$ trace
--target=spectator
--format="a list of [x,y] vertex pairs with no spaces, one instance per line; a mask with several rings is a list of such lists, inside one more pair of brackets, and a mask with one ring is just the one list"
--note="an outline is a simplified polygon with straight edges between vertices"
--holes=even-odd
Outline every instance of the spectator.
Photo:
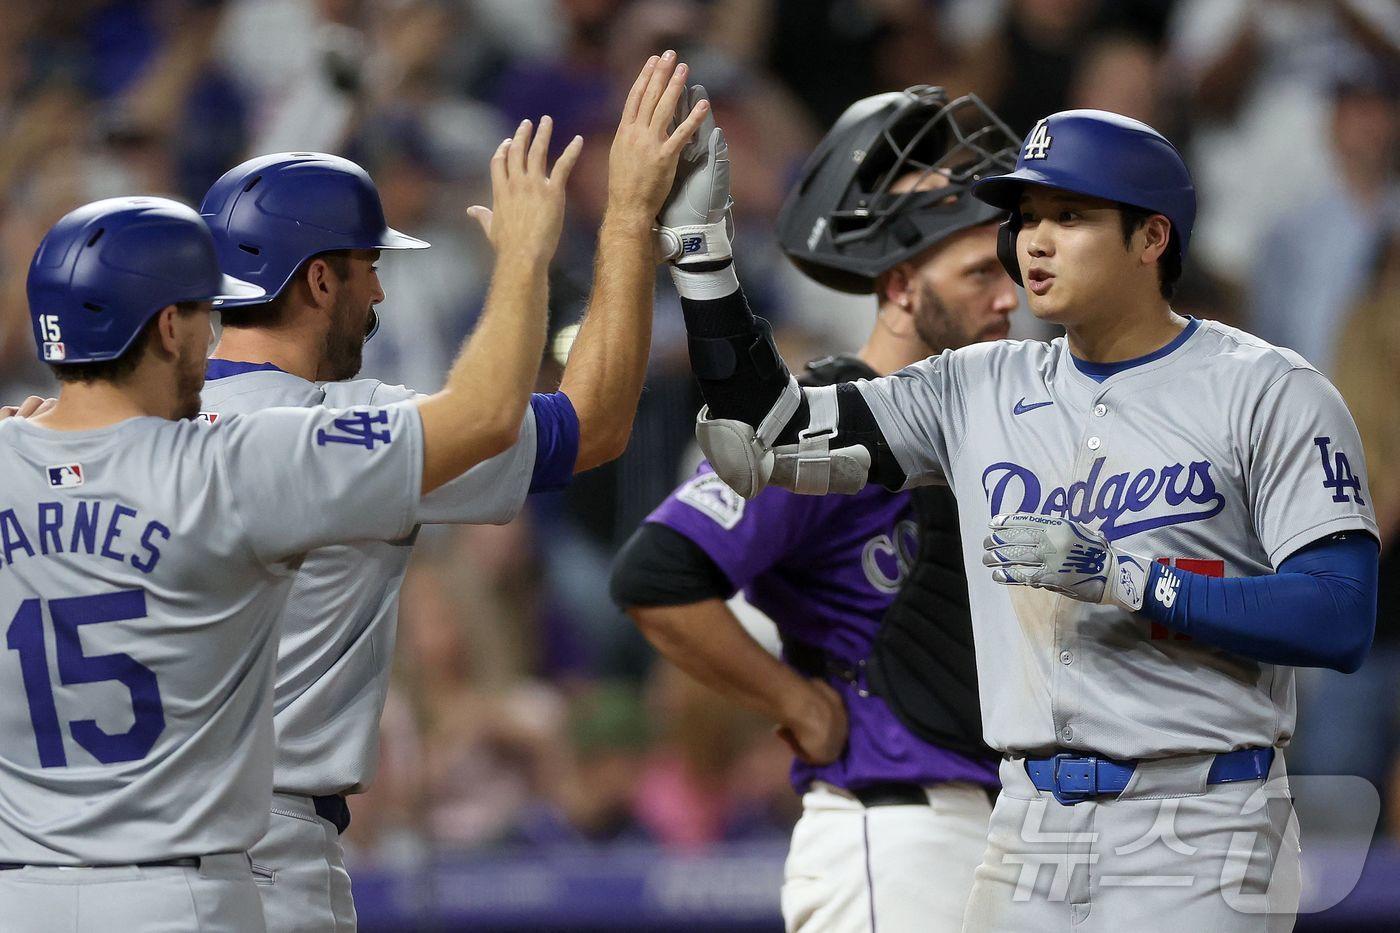
[[1180,0],[1173,18],[1169,52],[1171,73],[1177,75],[1192,106],[1192,141],[1187,154],[1200,196],[1200,208],[1192,238],[1192,256],[1228,282],[1243,283],[1257,258],[1261,236],[1278,217],[1307,198],[1319,181],[1335,175],[1328,150],[1329,86],[1334,78],[1335,62],[1366,47],[1394,62],[1400,43],[1400,10],[1395,5],[1364,0]]
[[1335,84],[1329,133],[1335,171],[1311,180],[1306,201],[1284,213],[1264,235],[1252,277],[1250,314],[1253,331],[1268,340],[1295,350],[1324,372],[1337,374],[1336,339],[1346,315],[1365,291],[1388,217],[1400,212],[1400,184],[1397,180],[1396,152],[1400,142],[1400,83],[1377,63],[1364,61]]
[[1400,831],[1400,787],[1386,799],[1384,784],[1400,775],[1400,712],[1400,587],[1400,442],[1400,302],[1400,214],[1393,214],[1385,248],[1380,252],[1366,294],[1344,324],[1338,346],[1337,388],[1342,392],[1357,423],[1365,449],[1371,498],[1383,538],[1375,642],[1362,668],[1351,676],[1319,669],[1298,670],[1299,709],[1296,748],[1290,750],[1290,767],[1300,773],[1357,774],[1380,786],[1392,826]]

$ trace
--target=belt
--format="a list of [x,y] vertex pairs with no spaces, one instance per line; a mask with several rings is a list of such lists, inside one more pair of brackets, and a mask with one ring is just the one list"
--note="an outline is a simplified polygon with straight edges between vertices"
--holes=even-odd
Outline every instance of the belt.
[[334,825],[338,834],[343,834],[350,824],[351,820],[351,814],[345,796],[340,794],[317,796],[311,797],[316,814]]
[[910,783],[887,782],[850,789],[850,793],[867,808],[887,806],[912,805],[928,805],[928,796],[922,786]]
[[[925,806],[930,804],[928,794],[922,785],[902,782],[885,782],[857,788],[849,789],[849,793],[867,808],[890,806],[918,805]],[[994,805],[998,790],[990,787],[978,785],[986,794],[990,802]]]
[[[121,865],[71,866],[36,865],[32,867],[73,867],[94,868],[117,867],[135,867],[139,868],[168,867],[199,868],[201,860],[197,857],[182,857],[162,860]],[[0,862],[0,871],[7,870],[17,870],[32,866],[28,863],[22,863]]]
[[[1119,795],[1126,788],[1138,765],[1138,761],[1123,761],[1073,752],[1061,752],[1049,758],[1025,758],[1025,769],[1037,790],[1050,792],[1063,805],[1073,805],[1095,797]],[[1242,749],[1216,755],[1207,775],[1207,783],[1212,785],[1244,781],[1263,780],[1268,776],[1276,750],[1270,747]]]

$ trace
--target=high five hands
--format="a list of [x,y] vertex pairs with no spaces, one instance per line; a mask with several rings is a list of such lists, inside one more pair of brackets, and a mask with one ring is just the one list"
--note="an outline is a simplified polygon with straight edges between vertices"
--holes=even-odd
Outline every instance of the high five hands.
[[654,223],[673,187],[682,153],[700,129],[710,112],[710,104],[703,96],[690,100],[686,86],[688,65],[678,62],[674,50],[649,58],[630,89],[610,152],[609,164],[608,213],[644,217],[648,223]]

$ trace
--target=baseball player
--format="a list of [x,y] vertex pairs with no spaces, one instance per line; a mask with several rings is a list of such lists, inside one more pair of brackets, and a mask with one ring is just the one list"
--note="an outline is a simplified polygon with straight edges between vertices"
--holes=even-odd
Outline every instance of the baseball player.
[[563,185],[581,147],[576,139],[547,176],[543,142],[520,154],[529,133],[501,146],[492,162],[497,262],[483,319],[441,393],[387,407],[275,409],[207,424],[190,419],[198,412],[213,301],[258,296],[259,287],[220,273],[209,228],[192,208],[156,197],[98,201],[64,216],[45,236],[30,267],[28,293],[36,343],[62,384],[57,404],[43,415],[0,421],[0,628],[0,737],[0,931],[257,931],[265,926],[246,851],[265,833],[272,786],[274,633],[301,553],[340,541],[401,540],[416,525],[419,497],[514,444],[545,338],[544,276],[563,221]]
[[[1009,213],[998,234],[1002,260],[1039,318],[1065,326],[1066,335],[1051,342],[995,342],[949,351],[882,378],[804,389],[792,378],[738,289],[724,218],[728,203],[723,184],[686,215],[684,234],[697,244],[672,270],[685,310],[692,364],[707,399],[696,430],[715,473],[745,498],[771,483],[803,493],[858,493],[870,480],[894,490],[943,481],[958,499],[962,544],[969,580],[985,740],[1003,754],[1000,794],[964,920],[969,930],[1144,929],[1273,930],[1291,928],[1298,897],[1297,839],[1282,752],[1294,730],[1294,665],[1356,669],[1368,650],[1374,625],[1378,545],[1358,434],[1336,389],[1302,358],[1228,326],[1177,316],[1168,301],[1189,243],[1196,198],[1186,166],[1171,142],[1140,122],[1102,111],[1067,111],[1040,120],[1021,145],[1015,172],[975,182],[973,195]],[[725,180],[729,169],[711,148],[703,163],[683,170]],[[809,232],[815,242],[841,232],[829,224]]]
[[[663,655],[721,693],[774,719],[797,756],[791,778],[804,803],[786,866],[782,905],[788,931],[959,931],[974,870],[981,860],[997,779],[997,759],[982,742],[970,619],[954,502],[945,486],[898,493],[871,486],[852,497],[815,498],[769,487],[746,503],[705,464],[649,517],[620,553],[613,571],[613,594]],[[973,96],[951,101],[939,88],[917,87],[860,100],[842,115],[809,160],[779,219],[779,240],[801,270],[825,285],[879,297],[874,329],[857,355],[826,358],[810,366],[803,384],[817,386],[887,374],[947,349],[1007,336],[1017,294],[996,257],[996,210],[970,197],[972,176],[1013,167],[1017,140]],[[723,602],[739,588],[780,627],[786,664],[768,655]],[[818,218],[829,220],[863,200],[871,208],[865,224],[839,244],[809,243],[807,232]],[[852,149],[866,153],[860,164],[839,156]]]
[[[265,297],[225,303],[232,308],[210,363],[203,395],[204,418],[216,419],[273,406],[387,405],[422,396],[410,389],[354,377],[360,369],[360,348],[378,326],[374,305],[385,298],[373,269],[378,249],[419,249],[429,245],[387,227],[378,193],[366,172],[348,160],[319,153],[282,153],[255,158],[230,170],[213,185],[201,205],[225,268],[265,289]],[[386,697],[396,632],[398,597],[417,529],[400,539],[337,545],[308,553],[296,574],[281,625],[275,692],[277,755],[269,832],[250,851],[269,929],[279,931],[354,930],[356,911],[338,837],[351,820],[345,796],[363,791],[373,778],[378,756],[378,727]],[[590,305],[557,393],[533,395],[516,444],[421,501],[416,523],[504,523],[516,516],[529,492],[560,488],[570,476],[618,456],[626,446],[649,351],[655,264],[651,254],[655,216],[670,187],[682,144],[694,134],[709,105],[694,107],[680,127],[670,127],[685,90],[686,67],[669,52],[650,58],[633,87],[611,152],[608,204],[598,243],[598,263]],[[546,143],[551,128],[546,117],[539,130]]]

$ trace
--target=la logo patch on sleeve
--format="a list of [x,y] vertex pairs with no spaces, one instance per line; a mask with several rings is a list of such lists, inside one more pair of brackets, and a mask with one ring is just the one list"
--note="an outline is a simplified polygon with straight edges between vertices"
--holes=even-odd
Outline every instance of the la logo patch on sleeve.
[[706,515],[726,530],[732,529],[743,516],[745,500],[725,484],[715,473],[705,473],[691,479],[677,493],[676,498]]
[[84,481],[83,467],[79,462],[69,464],[47,466],[47,474],[49,485],[56,488],[72,487],[81,486]]

